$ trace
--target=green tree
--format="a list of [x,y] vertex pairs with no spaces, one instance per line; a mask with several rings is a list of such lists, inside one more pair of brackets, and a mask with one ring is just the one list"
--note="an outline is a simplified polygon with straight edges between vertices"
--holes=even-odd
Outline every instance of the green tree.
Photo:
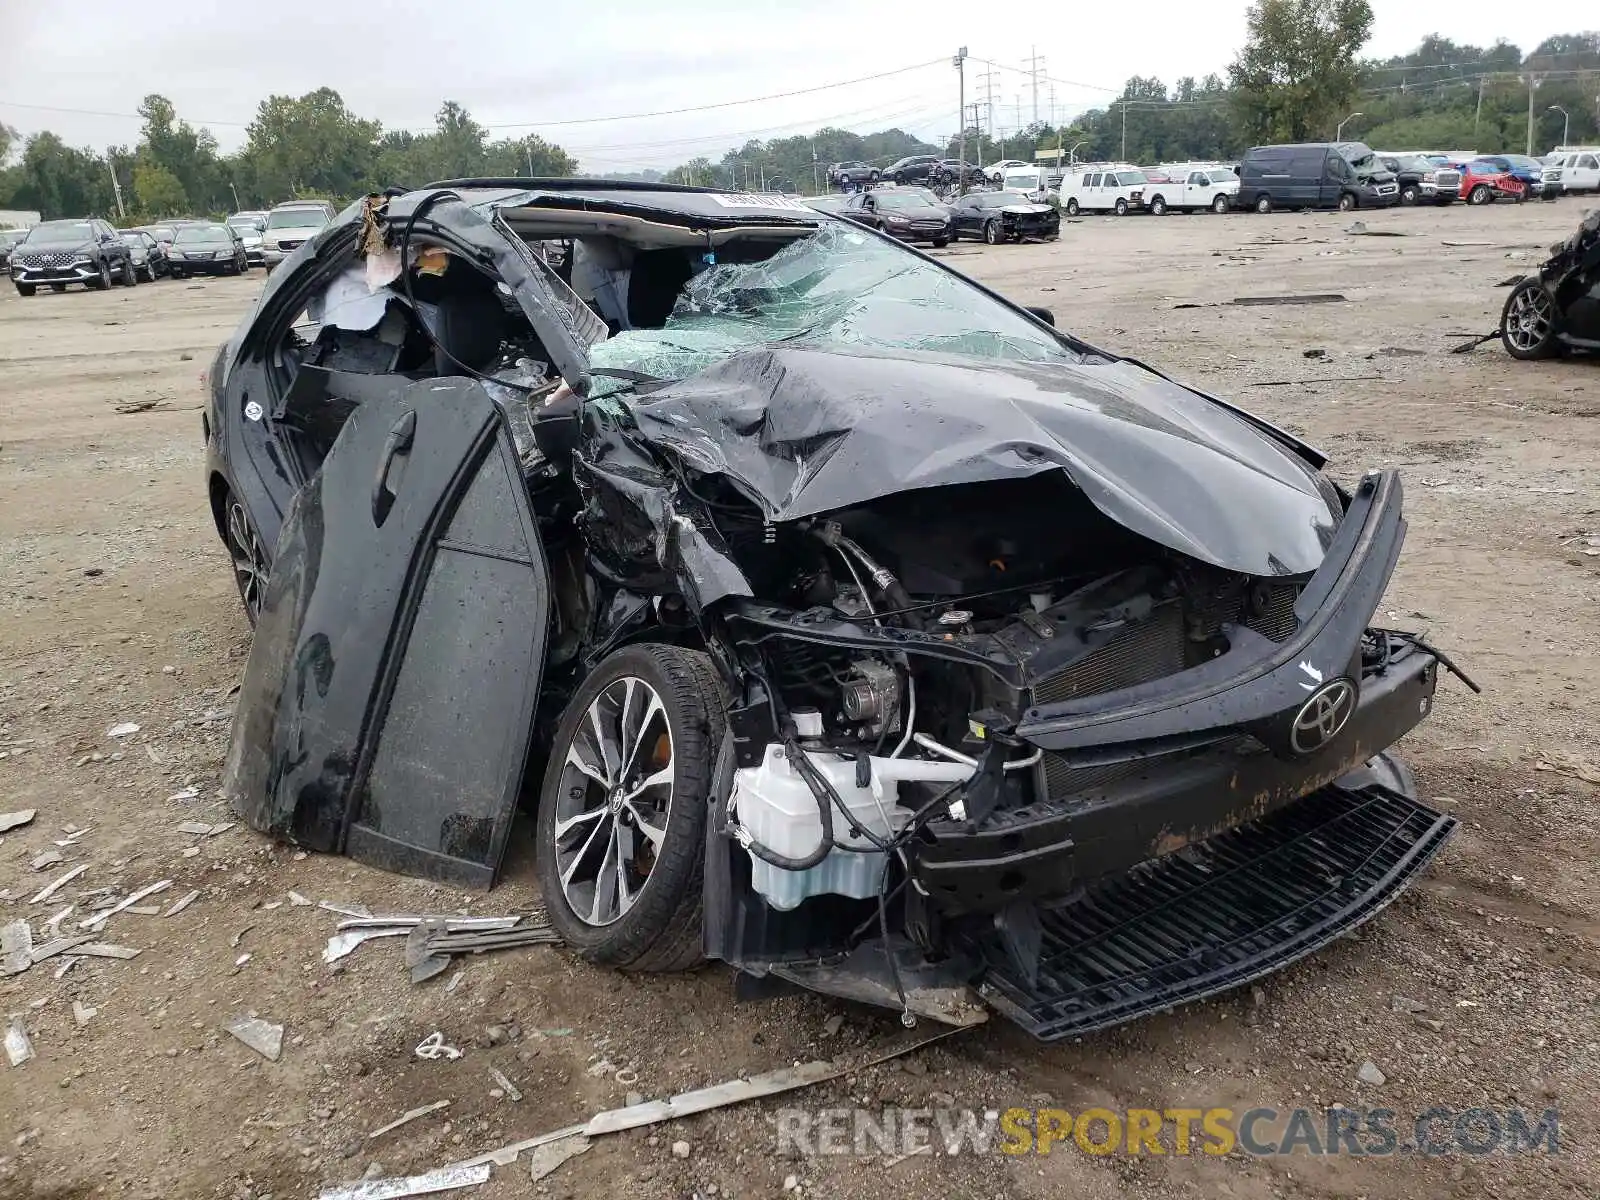
[[317,195],[339,198],[354,197],[375,183],[380,123],[355,117],[336,90],[324,87],[297,98],[274,94],[261,102],[255,119],[248,128],[244,157],[249,160],[253,181],[252,193],[258,202],[272,204],[297,195]]
[[17,173],[9,203],[16,207],[39,210],[45,219],[90,216],[114,217],[115,213],[110,177],[105,160],[91,150],[67,147],[55,133],[45,131],[28,139]]
[[1229,67],[1234,117],[1245,140],[1254,143],[1311,140],[1332,135],[1339,120],[1348,112],[1360,86],[1361,67],[1356,57],[1369,38],[1374,18],[1368,0],[1258,0],[1247,12],[1248,40]]
[[20,145],[22,140],[21,135],[16,129],[0,121],[0,167],[4,166],[8,161],[14,148]]
[[189,199],[182,183],[175,174],[164,166],[154,163],[140,163],[135,166],[133,172],[134,203],[138,211],[152,218],[182,215],[188,211]]

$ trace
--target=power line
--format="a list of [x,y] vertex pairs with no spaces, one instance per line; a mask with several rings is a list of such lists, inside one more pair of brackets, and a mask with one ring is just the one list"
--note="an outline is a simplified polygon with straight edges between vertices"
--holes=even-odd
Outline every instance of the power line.
[[[942,58],[864,76],[783,92],[722,102],[673,109],[593,117],[505,122],[482,126],[487,130],[496,130],[538,127],[561,127],[697,113],[812,94],[897,76],[939,64],[946,60]],[[142,119],[142,114],[83,109],[5,100],[0,100],[0,106],[27,110],[120,119]],[[246,128],[253,121],[200,120],[190,122],[195,125]],[[431,129],[431,122],[392,126],[391,131],[414,131]]]

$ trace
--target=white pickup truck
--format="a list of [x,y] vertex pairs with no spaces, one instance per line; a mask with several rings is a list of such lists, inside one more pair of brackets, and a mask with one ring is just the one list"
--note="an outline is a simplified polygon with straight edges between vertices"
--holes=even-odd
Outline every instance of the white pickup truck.
[[1556,166],[1560,168],[1560,191],[1565,194],[1584,192],[1600,193],[1600,149],[1590,148],[1579,148],[1571,150],[1560,151],[1546,158],[1546,167]]
[[1145,204],[1152,215],[1160,216],[1170,209],[1185,211],[1208,210],[1219,213],[1227,212],[1237,199],[1240,183],[1238,175],[1224,166],[1181,170],[1154,170],[1146,172],[1150,180],[1145,192]]

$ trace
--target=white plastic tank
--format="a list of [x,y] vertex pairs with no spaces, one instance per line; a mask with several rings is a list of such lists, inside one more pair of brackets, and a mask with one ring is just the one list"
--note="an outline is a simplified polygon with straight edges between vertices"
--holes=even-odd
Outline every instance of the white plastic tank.
[[[737,823],[752,840],[786,858],[801,858],[815,851],[821,842],[822,829],[818,803],[809,785],[789,760],[785,746],[771,744],[759,766],[735,771],[733,806]],[[752,854],[752,885],[775,909],[790,910],[811,896],[830,893],[863,900],[877,896],[887,866],[886,855],[854,831],[837,809],[832,816],[834,848],[819,864],[803,871],[784,870]],[[804,751],[815,769],[827,778],[856,823],[885,841],[905,827],[913,813],[898,804],[898,783],[903,780],[954,782],[970,778],[974,767],[960,763],[872,757],[869,786],[857,786],[857,762],[828,751]]]

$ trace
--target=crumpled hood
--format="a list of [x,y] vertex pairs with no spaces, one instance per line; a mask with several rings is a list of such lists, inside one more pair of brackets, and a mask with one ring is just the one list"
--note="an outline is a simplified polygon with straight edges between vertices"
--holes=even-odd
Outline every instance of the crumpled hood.
[[1003,213],[1017,215],[1030,215],[1048,212],[1052,210],[1048,204],[1012,204],[1001,207],[999,211]]
[[921,353],[770,347],[740,353],[688,379],[628,401],[643,437],[703,472],[724,474],[742,487],[774,523],[822,514],[899,492],[1063,471],[1105,515],[1150,540],[1225,569],[1265,576],[1307,573],[1319,565],[1339,519],[1316,472],[1293,452],[1222,407],[1129,363],[1040,364]]

